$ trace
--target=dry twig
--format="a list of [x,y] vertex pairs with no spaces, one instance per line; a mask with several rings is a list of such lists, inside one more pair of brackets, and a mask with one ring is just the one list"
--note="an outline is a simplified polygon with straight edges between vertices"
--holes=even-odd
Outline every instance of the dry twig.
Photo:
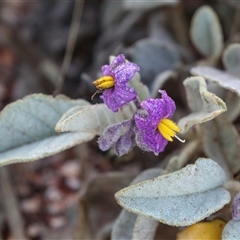
[[57,82],[55,90],[53,94],[56,95],[60,93],[64,82],[65,75],[66,75],[70,65],[72,57],[76,42],[80,25],[80,20],[81,18],[84,5],[84,0],[75,0],[74,10],[73,13],[70,30],[68,40],[65,54],[63,62],[59,76]]
[[1,167],[0,172],[0,179],[1,193],[4,209],[6,216],[7,217],[11,232],[12,232],[15,239],[27,239],[24,229],[24,224],[21,213],[20,213],[17,199],[14,190],[13,192],[13,187],[11,182],[8,170],[6,167]]

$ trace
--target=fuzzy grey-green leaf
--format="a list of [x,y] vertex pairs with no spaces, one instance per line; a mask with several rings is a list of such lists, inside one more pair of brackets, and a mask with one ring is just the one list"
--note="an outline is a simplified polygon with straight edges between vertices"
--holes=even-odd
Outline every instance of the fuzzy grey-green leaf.
[[203,144],[204,150],[208,157],[212,158],[214,160],[218,161],[221,166],[220,162],[225,165],[227,163],[229,167],[231,172],[236,173],[240,170],[240,138],[239,134],[237,130],[234,126],[224,115],[221,115],[211,121],[205,123],[201,125],[202,130]]
[[[221,87],[225,89],[230,90],[231,92],[226,94],[225,100],[228,108],[228,110],[225,114],[227,115],[228,119],[232,121],[236,119],[240,112],[240,78],[225,71],[220,70],[212,67],[206,66],[198,66],[191,69],[191,73],[195,75],[200,75],[207,79],[209,81],[215,83]],[[237,96],[233,95],[237,93]]]
[[227,70],[228,71],[232,74],[240,77],[240,44],[230,44],[225,50],[223,54],[222,60],[224,65]]
[[135,110],[135,106],[131,103],[126,105],[120,110],[116,113],[112,112],[105,104],[99,104],[88,106],[77,112],[74,111],[72,115],[67,112],[65,116],[64,114],[56,125],[56,131],[58,132],[77,131],[91,133],[95,135],[101,135],[105,128],[112,124],[119,122],[126,119],[131,118]]
[[137,63],[141,67],[140,74],[143,82],[149,86],[150,86],[155,76],[163,71],[172,69],[178,65],[181,61],[181,55],[178,49],[170,42],[166,42],[158,39],[146,38],[147,39],[142,39],[138,41],[132,46],[130,51],[132,55],[133,62]]
[[[136,219],[137,219],[137,215],[133,213],[127,211],[123,209],[114,224],[111,237],[112,240],[125,239],[132,239],[132,236]],[[152,169],[148,169],[139,174],[131,183],[130,185],[133,185],[140,182],[157,176],[161,173],[162,169],[158,168],[154,168]]]
[[90,134],[84,134],[72,135],[72,139],[67,135],[59,135],[54,130],[55,125],[62,115],[70,108],[76,106],[87,105],[88,103],[83,100],[71,100],[64,96],[57,96],[55,99],[54,97],[41,94],[33,94],[6,106],[0,114],[0,138],[5,140],[1,142],[0,149],[0,165],[9,164],[9,163],[35,160],[41,158],[57,153],[84,141],[90,140],[94,137]]
[[120,205],[129,211],[146,216],[147,216],[167,224],[175,226],[186,226],[201,220],[220,209],[230,201],[230,193],[220,186],[228,179],[219,165],[210,159],[198,159],[194,165],[189,165],[182,169],[173,173],[164,175],[150,180],[145,181],[121,190],[114,195]]
[[134,229],[133,233],[133,237],[132,240],[137,240],[142,239],[153,240],[158,226],[158,222],[151,218],[139,215],[137,218]]
[[194,67],[191,69],[191,73],[194,75],[200,75],[202,76],[209,81],[217,83],[217,84],[226,89],[228,89],[234,92],[239,96],[240,96],[240,78],[224,71],[212,67],[206,66],[196,66],[198,67]]
[[133,88],[137,91],[139,99],[141,100],[145,100],[150,97],[150,93],[149,90],[146,85],[144,85],[141,81],[141,77],[139,73],[137,71],[134,76],[131,80],[130,83]]
[[153,1],[147,1],[131,0],[132,1],[127,0],[123,0],[123,4],[124,8],[129,10],[130,9],[140,9],[142,10],[159,7],[159,6],[176,5],[179,1],[180,0],[175,0],[167,1],[163,0]]
[[240,100],[239,96],[235,93],[231,91],[227,90],[225,90],[225,95],[224,99],[227,106],[227,112],[224,113],[223,115],[224,115],[232,122],[236,120],[240,113]]
[[92,140],[94,137],[94,135],[89,133],[82,133],[76,132],[78,133],[64,133],[47,137],[41,140],[35,141],[31,143],[20,146],[4,152],[0,153],[0,166],[3,165],[20,162],[24,162],[31,161],[50,156],[70,148],[78,144]]
[[166,224],[173,226],[187,226],[195,223],[202,220],[210,215],[215,212],[219,210],[230,201],[230,196],[229,192],[222,188],[217,188],[206,192],[195,194],[188,196],[170,197],[164,198],[156,197],[155,199],[151,198],[146,199],[142,198],[136,198],[130,199],[126,197],[118,197],[118,203],[130,211],[139,214],[149,217]]
[[200,7],[195,13],[192,20],[190,30],[190,36],[192,41],[194,45],[204,56],[209,57],[217,58],[220,56],[223,46],[223,36],[222,31],[219,20],[216,14],[212,8],[208,6],[204,6]]
[[239,239],[240,233],[240,221],[236,221],[232,220],[228,222],[225,226],[222,233],[222,240],[235,240]]
[[214,94],[207,90],[205,79],[200,76],[195,76],[197,77],[193,77],[187,78],[184,82],[184,86],[186,90],[188,104],[190,109],[194,113],[192,113],[181,119],[178,123],[178,125],[181,129],[183,133],[188,131],[188,129],[194,125],[209,121],[227,110],[226,105],[223,100],[218,97]]

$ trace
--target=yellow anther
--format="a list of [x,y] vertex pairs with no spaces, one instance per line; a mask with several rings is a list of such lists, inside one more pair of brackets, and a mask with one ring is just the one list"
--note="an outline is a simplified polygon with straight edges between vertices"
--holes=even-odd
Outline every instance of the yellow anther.
[[114,85],[114,78],[111,76],[104,76],[94,81],[93,83],[96,87],[97,89],[102,90],[112,88]]
[[180,132],[181,129],[176,125],[176,123],[169,119],[164,118],[160,121],[167,126],[169,128],[176,132]]
[[172,121],[168,119],[164,118],[165,119],[162,119],[158,125],[158,129],[159,131],[165,139],[171,142],[174,140],[171,138],[176,136],[176,132],[180,132],[180,128]]

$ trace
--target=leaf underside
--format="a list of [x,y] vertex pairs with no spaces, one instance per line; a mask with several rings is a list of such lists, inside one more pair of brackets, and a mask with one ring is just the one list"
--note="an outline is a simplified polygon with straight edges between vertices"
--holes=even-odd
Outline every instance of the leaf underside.
[[187,98],[189,107],[192,113],[182,118],[178,123],[178,125],[181,129],[183,133],[187,132],[190,128],[196,124],[200,124],[209,121],[227,110],[226,104],[218,97],[214,94],[208,91],[205,80],[200,76],[197,76],[188,78],[184,81],[184,86],[186,90]]
[[54,129],[57,122],[64,113],[72,107],[89,105],[89,103],[84,100],[71,100],[61,94],[55,98],[54,97],[42,94],[32,94],[7,106],[0,112],[0,136],[2,140],[0,147],[0,165],[3,165],[16,162],[20,162],[31,161],[55,154],[82,142],[91,140],[95,135],[89,134],[75,134],[77,133],[60,134],[56,133]]

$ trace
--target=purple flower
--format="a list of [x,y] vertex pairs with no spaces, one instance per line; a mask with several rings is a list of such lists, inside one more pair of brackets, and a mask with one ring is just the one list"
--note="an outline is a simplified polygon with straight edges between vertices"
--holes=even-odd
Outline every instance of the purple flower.
[[114,112],[117,112],[120,107],[128,103],[137,97],[137,92],[130,86],[129,82],[133,77],[136,72],[140,70],[139,66],[134,63],[126,61],[125,56],[121,54],[114,58],[114,59],[110,65],[106,65],[102,66],[102,72],[104,76],[93,82],[97,89],[104,90],[101,97],[106,105]]
[[153,151],[155,155],[157,155],[164,150],[168,142],[169,141],[173,141],[172,137],[176,137],[176,132],[180,132],[180,128],[172,121],[170,119],[174,113],[176,108],[174,101],[169,97],[165,91],[158,90],[162,95],[162,99],[147,99],[141,103],[141,107],[134,116],[135,122],[136,123],[135,136],[136,144],[142,149],[146,151]]
[[231,208],[232,212],[232,216],[233,220],[239,221],[240,219],[240,193],[239,193],[234,197],[233,202]]
[[133,129],[134,125],[135,124],[133,119],[129,119],[122,122],[112,125],[105,129],[105,130],[98,140],[99,148],[104,151],[108,150],[109,148],[113,147],[117,156],[121,156],[128,153],[136,144],[135,140],[134,139],[134,133]]

